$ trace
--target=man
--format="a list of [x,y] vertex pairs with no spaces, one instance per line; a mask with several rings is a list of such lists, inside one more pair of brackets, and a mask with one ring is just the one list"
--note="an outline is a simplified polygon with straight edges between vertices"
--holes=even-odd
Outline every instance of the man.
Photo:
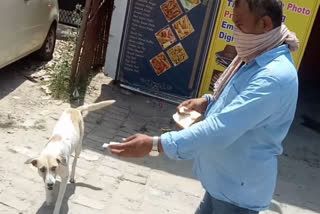
[[113,154],[125,157],[144,157],[153,149],[153,140],[159,151],[174,159],[193,159],[195,173],[207,192],[197,211],[198,214],[252,214],[267,209],[270,205],[276,184],[277,172],[277,156],[281,154],[283,149],[281,143],[286,136],[295,114],[298,92],[297,72],[294,66],[290,52],[298,49],[298,39],[282,24],[282,4],[280,0],[235,0],[233,20],[236,26],[234,34],[235,44],[238,55],[217,82],[214,95],[206,95],[202,98],[189,100],[181,104],[178,108],[185,106],[189,109],[205,113],[205,119],[184,130],[163,134],[160,138],[143,135],[135,135],[125,140],[123,144],[110,146],[110,150]]

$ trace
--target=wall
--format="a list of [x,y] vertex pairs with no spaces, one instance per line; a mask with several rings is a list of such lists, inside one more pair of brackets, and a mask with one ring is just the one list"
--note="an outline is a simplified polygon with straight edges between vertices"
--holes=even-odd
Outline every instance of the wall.
[[128,1],[126,0],[115,0],[114,5],[115,3],[115,8],[113,12],[113,17],[112,17],[110,33],[109,42],[107,49],[107,52],[105,64],[105,74],[114,79],[116,78],[117,63],[118,63],[119,54],[121,42],[123,32],[124,20],[125,22],[126,9]]

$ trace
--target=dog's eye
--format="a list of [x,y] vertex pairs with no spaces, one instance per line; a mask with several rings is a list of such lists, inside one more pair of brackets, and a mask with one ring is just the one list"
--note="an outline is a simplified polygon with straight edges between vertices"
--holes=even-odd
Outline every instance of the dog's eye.
[[43,167],[39,169],[41,170],[40,171],[43,173],[47,170],[45,169],[47,168]]
[[55,171],[57,167],[55,166],[51,168],[51,171]]

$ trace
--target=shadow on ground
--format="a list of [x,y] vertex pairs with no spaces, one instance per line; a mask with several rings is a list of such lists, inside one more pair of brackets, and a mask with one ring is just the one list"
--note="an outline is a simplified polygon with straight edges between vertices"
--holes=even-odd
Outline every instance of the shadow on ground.
[[35,81],[29,76],[33,73],[36,72],[38,68],[42,67],[42,66],[48,62],[38,61],[34,56],[30,55],[20,60],[1,69],[0,70],[0,99],[1,99],[11,93],[23,83],[26,81]]
[[269,210],[270,210],[278,214],[284,214],[280,206],[274,203],[271,203]]
[[[71,196],[75,193],[76,187],[82,187],[91,189],[97,191],[101,191],[102,189],[88,184],[82,183],[76,183],[74,184],[68,184],[61,207],[60,214],[67,214],[69,211],[68,202]],[[50,206],[46,205],[45,200],[44,202],[37,212],[35,213],[38,214],[44,214],[53,213],[54,207],[54,205]],[[54,194],[55,194],[55,198],[57,198],[58,192],[60,186],[60,182],[57,182]]]

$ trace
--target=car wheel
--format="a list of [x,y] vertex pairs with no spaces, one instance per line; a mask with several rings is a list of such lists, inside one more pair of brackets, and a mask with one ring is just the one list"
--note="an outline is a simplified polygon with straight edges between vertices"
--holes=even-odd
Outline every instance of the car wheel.
[[53,53],[55,48],[56,40],[56,27],[53,23],[50,28],[44,43],[40,50],[38,51],[37,52],[38,57],[42,60],[44,61],[48,61],[52,59],[53,57]]

